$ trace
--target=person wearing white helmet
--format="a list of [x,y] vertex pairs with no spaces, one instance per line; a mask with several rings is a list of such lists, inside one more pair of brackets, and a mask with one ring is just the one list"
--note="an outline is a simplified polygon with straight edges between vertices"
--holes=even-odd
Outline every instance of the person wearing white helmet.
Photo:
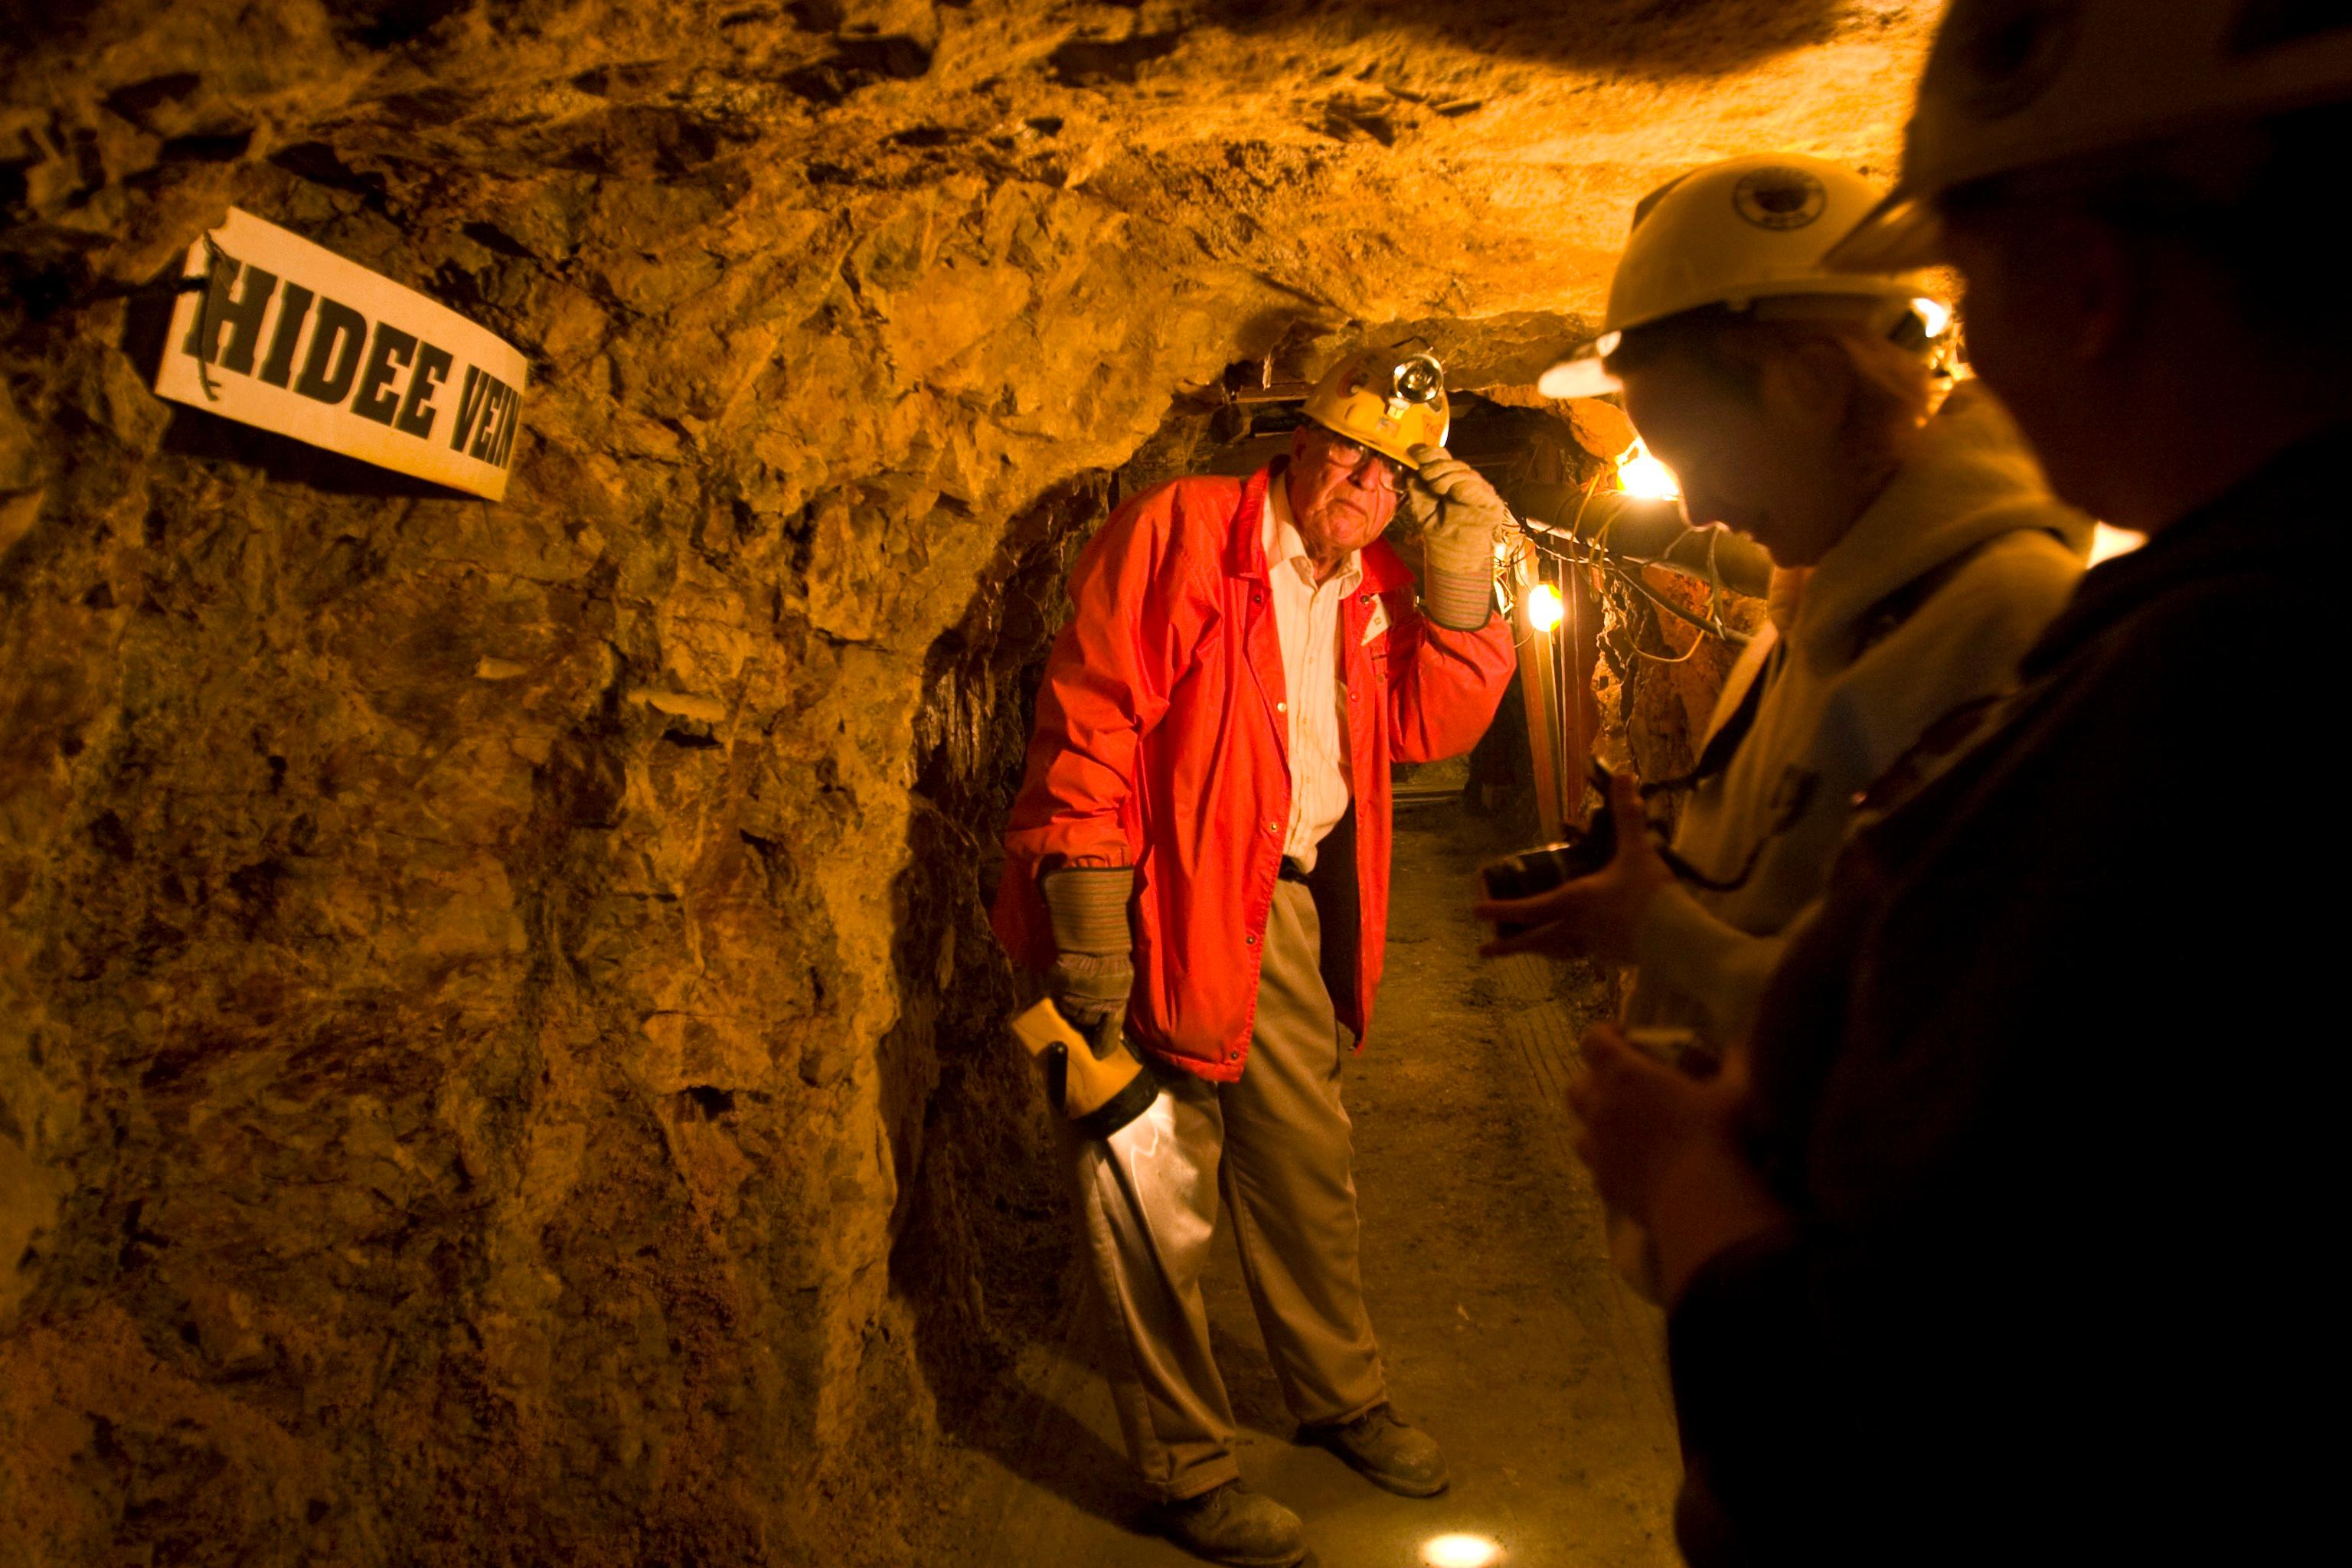
[[[1679,1531],[1692,1563],[2284,1562],[2328,1549],[2337,1460],[2298,1415],[2332,1407],[2341,1384],[2336,1250],[2343,1115],[2326,1041],[2340,1037],[2337,924],[2315,903],[2343,885],[2343,831],[2302,757],[2331,711],[2341,593],[2330,570],[2350,517],[2339,468],[2352,447],[2352,346],[2334,262],[2352,115],[2352,6],[2316,0],[1953,0],[1931,50],[1896,191],[1830,258],[1861,270],[1948,260],[1965,275],[1971,357],[2013,409],[2062,494],[2148,542],[2093,569],[1971,735],[1920,749],[1877,793],[1764,996],[1748,1048],[1712,1084],[1656,1068],[1612,1028],[1592,1031],[1575,1100],[1601,1190],[1648,1225],[1672,1304],[1668,1335],[1687,1467]],[[2284,752],[2276,784],[2227,758]]]
[[[1622,388],[1627,411],[1652,451],[1675,469],[1693,523],[1728,525],[1764,544],[1778,567],[1769,623],[1744,650],[1727,682],[1689,779],[1689,790],[1673,847],[1702,881],[1678,882],[1643,834],[1621,834],[1618,859],[1600,873],[1528,900],[1481,903],[1476,912],[1522,928],[1487,949],[1574,953],[1639,964],[1629,1022],[1695,1028],[1718,1047],[1742,1036],[1787,932],[1818,896],[1858,795],[1935,724],[1998,691],[2078,578],[2093,524],[2054,500],[2004,410],[1967,383],[1939,402],[1936,370],[1948,314],[1925,277],[1836,273],[1822,256],[1882,195],[1852,170],[1801,154],[1764,154],[1730,159],[1684,174],[1639,204],[1596,344],[1543,379],[1556,396]],[[1612,808],[1628,822],[1642,809],[1629,776]]]

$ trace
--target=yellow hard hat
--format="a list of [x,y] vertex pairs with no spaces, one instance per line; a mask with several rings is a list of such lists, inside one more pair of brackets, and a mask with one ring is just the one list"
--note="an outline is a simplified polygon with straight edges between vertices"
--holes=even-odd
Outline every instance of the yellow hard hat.
[[1362,349],[1342,359],[1316,385],[1302,408],[1307,418],[1345,439],[1363,445],[1416,471],[1421,464],[1409,454],[1414,446],[1444,447],[1450,426],[1450,409],[1444,385],[1444,368],[1435,356],[1428,352]]
[[2352,11],[2342,5],[2275,0],[2174,0],[2154,8],[2142,0],[1952,0],[1933,42],[1906,135],[1901,176],[1894,193],[1834,248],[1831,264],[1850,270],[1883,271],[1939,260],[1943,247],[1936,203],[1948,192],[1974,181],[2176,136],[2200,127],[2257,119],[2352,98]]
[[1823,254],[1878,202],[1879,191],[1862,176],[1836,163],[1791,153],[1731,158],[1688,173],[1648,194],[1635,208],[1632,229],[1613,278],[1600,336],[1584,353],[1550,368],[1538,384],[1548,396],[1591,396],[1617,388],[1602,363],[1626,331],[1706,307],[1753,310],[1759,301],[1806,300],[1867,313],[1884,300],[1904,303],[1928,291],[1927,279],[1865,276],[1827,268]]

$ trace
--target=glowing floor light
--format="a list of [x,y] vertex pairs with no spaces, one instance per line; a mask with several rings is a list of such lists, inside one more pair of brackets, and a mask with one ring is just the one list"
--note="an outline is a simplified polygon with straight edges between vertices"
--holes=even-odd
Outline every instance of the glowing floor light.
[[1538,583],[1528,591],[1527,603],[1528,616],[1530,626],[1539,632],[1549,632],[1559,624],[1564,615],[1564,605],[1559,591],[1549,584]]
[[1498,1542],[1486,1537],[1465,1533],[1452,1533],[1434,1537],[1425,1543],[1423,1550],[1423,1561],[1430,1568],[1486,1568],[1501,1561],[1504,1554]]

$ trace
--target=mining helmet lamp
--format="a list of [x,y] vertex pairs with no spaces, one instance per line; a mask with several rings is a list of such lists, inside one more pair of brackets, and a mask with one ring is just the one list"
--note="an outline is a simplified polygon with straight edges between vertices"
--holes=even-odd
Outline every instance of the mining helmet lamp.
[[1343,439],[1368,447],[1413,471],[1421,466],[1411,451],[1417,447],[1443,447],[1451,424],[1443,363],[1433,353],[1366,349],[1346,356],[1321,378],[1307,399],[1302,411],[1308,419]]
[[1392,378],[1394,398],[1412,404],[1429,404],[1443,395],[1443,367],[1433,354],[1423,353],[1406,357],[1395,366]]

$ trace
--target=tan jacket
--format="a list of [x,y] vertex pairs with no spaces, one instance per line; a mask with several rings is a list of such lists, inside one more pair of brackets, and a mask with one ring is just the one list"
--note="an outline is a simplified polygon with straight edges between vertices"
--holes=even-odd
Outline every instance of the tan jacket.
[[1752,723],[1726,769],[1694,790],[1675,829],[1675,848],[1715,880],[1735,879],[1754,857],[1746,882],[1731,891],[1671,887],[1652,899],[1634,931],[1640,974],[1627,1012],[1634,1023],[1689,1025],[1721,1044],[1744,1036],[1786,938],[1821,893],[1858,796],[1942,717],[2006,686],[2020,658],[2064,604],[2082,571],[2095,525],[2050,494],[2037,463],[2004,409],[1977,383],[1966,383],[1927,424],[1920,450],[1810,574],[1789,626],[1759,634],[1730,673],[1710,724],[1709,735],[1737,714],[1754,682],[1764,682]]

